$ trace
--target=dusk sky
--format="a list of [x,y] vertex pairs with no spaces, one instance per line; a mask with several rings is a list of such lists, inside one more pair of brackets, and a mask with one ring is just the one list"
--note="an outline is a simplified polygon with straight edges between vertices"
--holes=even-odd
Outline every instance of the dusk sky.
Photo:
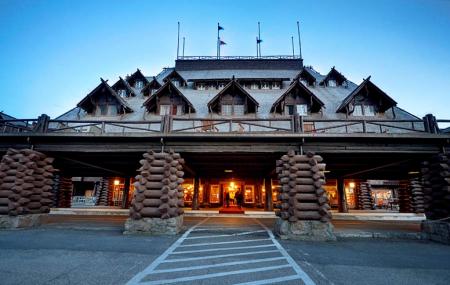
[[295,51],[298,52],[296,21],[300,20],[303,59],[306,65],[311,65],[322,73],[327,73],[333,65],[349,79],[358,84],[370,75],[372,81],[398,102],[398,106],[420,117],[430,112],[439,118],[450,120],[450,1],[425,0],[327,1],[191,1],[106,1],[94,0],[76,1],[56,0],[52,1],[0,0],[0,76],[1,92],[0,111],[21,118],[34,118],[43,113],[55,117],[72,108],[99,83],[101,77],[112,83],[139,68],[148,76],[158,74],[163,67],[173,66],[176,57],[177,21],[181,21],[181,35],[186,37],[186,55],[215,55],[217,22],[225,28],[221,36],[227,45],[222,48],[222,55],[256,55],[255,38],[257,34],[257,22],[261,21],[262,55],[291,55],[291,36],[295,37]]

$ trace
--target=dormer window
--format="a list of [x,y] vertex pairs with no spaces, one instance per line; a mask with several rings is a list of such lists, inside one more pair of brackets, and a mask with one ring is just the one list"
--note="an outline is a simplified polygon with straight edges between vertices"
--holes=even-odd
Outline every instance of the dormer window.
[[122,89],[118,90],[118,95],[123,98],[125,98],[127,95],[127,91],[125,89]]
[[375,107],[372,105],[361,105],[359,104],[354,106],[353,114],[351,115],[356,116],[375,116]]
[[296,105],[286,105],[285,108],[285,115],[293,115],[297,114],[301,116],[307,116],[308,114],[308,108],[307,104],[298,104]]
[[172,81],[172,82],[175,87],[179,87],[180,86],[180,82],[177,80],[176,80]]
[[281,82],[273,82],[272,85],[272,89],[280,89],[281,88],[280,83]]
[[206,90],[206,84],[204,83],[197,83],[197,90]]
[[256,83],[252,83],[250,87],[250,89],[257,90],[255,89],[259,89],[259,85]]
[[261,85],[261,89],[270,89],[270,87],[269,82],[263,82]]
[[328,87],[336,87],[337,85],[336,81],[334,80],[328,80]]
[[137,82],[136,80],[135,87],[137,89],[142,89],[144,85],[144,82],[139,80]]
[[219,83],[218,87],[219,89],[223,89],[225,87],[225,83]]
[[226,116],[232,116],[232,115],[236,116],[240,116],[244,115],[244,105],[234,105],[224,104],[222,105],[221,106],[221,115]]

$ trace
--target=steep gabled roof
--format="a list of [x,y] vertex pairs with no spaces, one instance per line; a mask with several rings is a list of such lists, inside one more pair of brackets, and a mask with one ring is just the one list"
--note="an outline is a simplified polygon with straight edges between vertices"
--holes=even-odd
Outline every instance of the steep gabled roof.
[[319,111],[324,105],[324,103],[315,95],[307,88],[300,82],[299,78],[294,81],[293,82],[289,87],[273,104],[270,110],[270,112],[275,112],[280,103],[284,100],[286,96],[290,95],[290,94],[297,89],[301,92],[299,95],[304,95],[308,96],[311,101],[311,108],[315,111]]
[[107,96],[110,96],[116,100],[126,113],[128,113],[133,112],[133,111],[123,99],[108,85],[107,81],[106,81],[101,78],[101,83],[92,91],[77,104],[77,106],[86,111],[89,113],[91,113],[95,107],[95,103],[92,99],[98,94],[102,93]]
[[321,85],[325,85],[325,82],[328,82],[328,80],[333,79],[339,84],[337,85],[342,85],[343,82],[347,81],[346,77],[336,70],[334,66],[332,68],[322,81],[318,84]]
[[144,76],[140,70],[141,69],[136,69],[138,70],[131,75],[126,77],[126,81],[131,85],[135,85],[133,84],[138,80],[140,80],[144,82],[144,85],[148,83],[148,81],[146,77]]
[[312,85],[316,82],[316,78],[308,68],[304,67],[299,73],[293,80],[292,83],[300,79],[304,79],[305,80],[311,85]]
[[135,96],[137,95],[133,89],[131,87],[128,82],[121,77],[119,77],[119,79],[111,88],[117,92],[119,89],[123,89],[127,90],[130,94],[130,96]]
[[174,94],[181,97],[184,102],[189,106],[192,112],[195,112],[195,109],[193,105],[182,93],[169,79],[164,85],[159,88],[156,92],[143,103],[143,106],[146,107],[149,112],[156,110],[157,104],[157,98],[166,94]]
[[379,105],[380,111],[384,112],[388,109],[397,105],[397,102],[390,97],[383,91],[370,81],[371,76],[370,76],[362,82],[359,86],[344,99],[341,104],[335,112],[346,112],[346,108],[354,99],[358,95],[364,92],[363,96],[377,97],[379,100]]
[[185,85],[187,84],[187,82],[174,68],[171,72],[164,77],[163,82],[172,81],[173,81],[173,78],[177,78],[179,80]]
[[0,120],[12,120],[17,119],[13,117],[4,113],[3,111],[0,111]]
[[144,95],[148,95],[149,94],[151,89],[155,89],[155,90],[159,89],[162,85],[158,82],[155,76],[154,75],[152,79],[141,91]]
[[208,109],[211,110],[218,102],[221,96],[226,94],[229,90],[236,91],[236,90],[249,99],[256,106],[254,107],[259,107],[259,103],[240,85],[234,77],[233,77],[229,83],[215,96],[208,102]]

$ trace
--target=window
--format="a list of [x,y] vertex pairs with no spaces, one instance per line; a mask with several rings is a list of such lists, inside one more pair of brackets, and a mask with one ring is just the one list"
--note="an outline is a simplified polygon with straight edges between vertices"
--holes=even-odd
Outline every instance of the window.
[[263,82],[261,86],[262,89],[270,89],[270,86],[268,82]]
[[244,105],[234,105],[234,110],[233,114],[239,116],[245,115],[244,114]]
[[229,116],[232,115],[232,107],[234,106],[230,105],[221,105],[221,114],[225,116]]
[[259,87],[257,83],[252,83],[250,89],[259,89]]
[[136,81],[135,86],[135,88],[140,89],[143,87],[143,81]]
[[181,86],[180,85],[180,82],[178,80],[174,80],[173,82],[172,80],[173,85],[177,87]]
[[285,108],[285,115],[294,115],[294,105],[286,105]]
[[203,83],[197,83],[197,90],[206,90],[206,85]]
[[223,89],[225,87],[225,83],[219,83],[218,87],[219,89]]
[[244,203],[254,203],[254,186],[252,185],[245,185],[244,189]]
[[328,80],[328,86],[331,87],[336,87],[337,85],[336,81],[334,80]]
[[100,105],[98,106],[100,111],[100,115],[102,115],[103,116],[108,114],[108,105],[104,104],[102,105]]
[[280,82],[273,82],[272,85],[272,89],[280,89],[281,85],[280,87]]
[[210,188],[210,203],[212,204],[216,204],[220,203],[220,186],[218,185],[211,185]]
[[118,92],[119,96],[123,98],[127,96],[127,93],[125,89],[122,89],[118,90]]
[[354,108],[353,112],[353,116],[363,116],[362,109],[362,105],[355,105]]
[[297,105],[296,106],[296,111],[298,115],[303,116],[307,116],[308,114],[308,108],[306,104],[299,104]]
[[300,81],[304,86],[308,86],[309,85],[307,81],[305,79],[301,79]]
[[160,105],[160,114],[161,116],[166,115],[168,115],[170,112],[170,105]]
[[176,112],[173,113],[173,115],[183,115],[184,113],[183,109],[183,105],[177,105],[176,108]]
[[373,105],[364,105],[364,115],[367,116],[375,116],[375,109]]
[[117,106],[115,105],[108,105],[108,115],[116,115],[117,113]]

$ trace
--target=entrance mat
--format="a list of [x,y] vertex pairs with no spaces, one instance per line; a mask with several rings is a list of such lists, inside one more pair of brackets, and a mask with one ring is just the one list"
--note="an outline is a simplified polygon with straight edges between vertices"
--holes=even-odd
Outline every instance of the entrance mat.
[[245,213],[243,209],[235,206],[231,206],[229,207],[223,207],[219,209],[219,213],[222,214],[243,214]]

